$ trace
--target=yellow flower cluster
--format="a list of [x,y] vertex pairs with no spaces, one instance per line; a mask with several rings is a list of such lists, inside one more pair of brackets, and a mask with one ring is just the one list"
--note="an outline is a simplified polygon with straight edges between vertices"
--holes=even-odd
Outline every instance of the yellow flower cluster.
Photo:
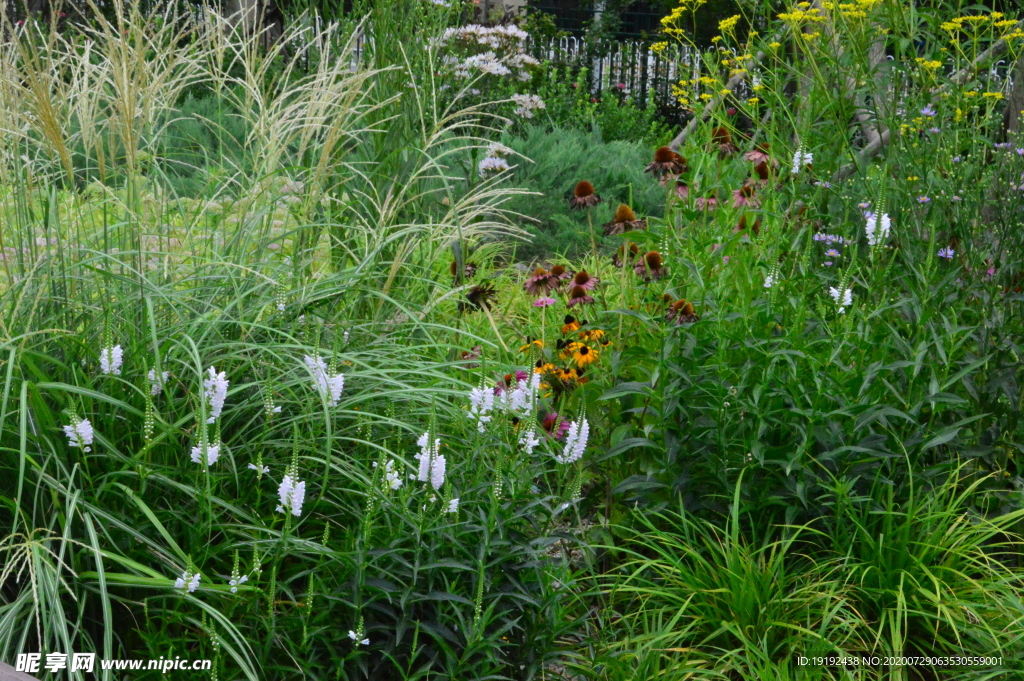
[[931,70],[936,70],[942,66],[942,62],[934,60],[927,60],[923,58],[917,58],[916,61],[919,65],[926,69]]
[[1001,20],[1005,16],[1000,12],[993,12],[988,15],[972,15],[956,17],[950,21],[942,23],[939,27],[943,30],[952,33],[963,30],[965,30],[965,24],[976,28],[991,21],[994,22],[993,25],[1000,28],[1004,28],[1017,23],[1012,20]]
[[679,0],[679,4],[673,8],[671,12],[660,20],[663,28],[663,33],[668,36],[679,39],[684,38],[686,31],[678,25],[687,12],[693,13],[708,0]]
[[664,52],[668,47],[668,41],[659,41],[661,42],[656,42],[651,45],[651,51],[657,54]]
[[1003,99],[1004,97],[1003,93],[999,92],[986,92],[981,95],[985,98],[991,99],[997,101]]
[[729,33],[735,30],[735,28],[740,18],[740,15],[735,15],[721,21],[718,26],[720,33]]
[[848,19],[862,19],[866,18],[868,12],[875,6],[879,4],[883,0],[857,0],[856,2],[848,3],[823,2],[822,5],[826,10],[833,11],[838,10],[842,16]]
[[801,3],[791,12],[778,14],[779,19],[791,25],[798,25],[805,22],[823,22],[827,19],[817,8],[803,9],[802,6],[810,6],[806,3]]
[[752,97],[747,100],[747,103],[752,106],[754,106],[758,104],[760,100],[756,97]]

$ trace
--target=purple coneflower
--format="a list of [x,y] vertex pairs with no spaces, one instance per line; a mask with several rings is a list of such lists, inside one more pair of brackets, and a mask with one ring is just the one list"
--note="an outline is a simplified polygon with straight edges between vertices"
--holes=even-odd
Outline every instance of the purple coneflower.
[[643,258],[639,259],[634,266],[634,270],[637,275],[656,280],[660,279],[664,275],[663,262],[662,257],[658,251],[653,250],[646,253]]
[[533,301],[532,306],[542,308],[544,308],[552,305],[556,303],[556,299],[549,297],[543,296]]
[[540,295],[546,293],[551,286],[550,276],[549,272],[542,267],[538,266],[532,275],[524,283],[524,289],[531,295]]
[[593,304],[594,300],[591,296],[587,294],[587,290],[584,287],[576,285],[571,288],[569,292],[569,298],[567,302],[567,307],[572,307],[578,304]]
[[637,230],[646,228],[646,221],[637,218],[633,210],[627,204],[620,204],[617,209],[612,220],[603,226],[605,236],[618,235],[630,231]]
[[599,279],[588,274],[585,270],[578,271],[573,278],[573,285],[584,289],[588,291],[593,290],[599,282]]
[[705,197],[696,198],[695,205],[698,210],[712,210],[716,208],[718,203],[717,197],[712,193]]
[[588,181],[581,181],[574,187],[573,197],[569,199],[570,209],[580,209],[589,208],[597,205],[602,200],[600,196],[596,194],[593,185]]
[[733,208],[743,208],[745,207],[756,208],[760,206],[760,201],[755,195],[755,190],[751,183],[748,179],[739,189],[733,190]]
[[543,419],[541,424],[543,429],[556,440],[560,440],[569,428],[572,422],[560,418],[556,412],[549,412]]
[[666,146],[658,148],[655,152],[653,162],[647,165],[645,172],[651,173],[655,176],[661,178],[668,176],[677,176],[686,172],[688,168],[686,159]]

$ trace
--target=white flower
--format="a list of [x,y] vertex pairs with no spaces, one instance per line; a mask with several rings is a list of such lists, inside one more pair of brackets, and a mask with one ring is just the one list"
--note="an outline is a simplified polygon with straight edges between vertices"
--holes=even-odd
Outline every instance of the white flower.
[[469,416],[476,419],[478,432],[485,433],[485,424],[491,421],[491,417],[490,413],[494,405],[494,393],[492,389],[483,387],[471,389],[469,397],[470,403]]
[[764,284],[764,288],[768,288],[769,289],[773,286],[774,282],[774,276],[770,274],[766,277]]
[[83,419],[79,420],[75,418],[72,425],[66,425],[62,427],[69,440],[69,447],[83,448],[85,452],[91,452],[91,445],[94,439],[94,431],[88,419]]
[[486,157],[493,158],[504,158],[512,153],[512,149],[498,142],[490,142],[487,148]]
[[101,372],[105,375],[113,374],[120,375],[123,362],[123,348],[119,345],[103,348],[100,353],[100,364]]
[[248,576],[244,575],[237,579],[233,579],[229,580],[229,585],[231,586],[230,593],[237,593],[237,586],[242,584],[248,580]]
[[389,486],[393,490],[398,490],[403,484],[400,476],[394,469],[394,460],[388,460],[385,467],[385,478]]
[[845,314],[845,308],[852,305],[852,290],[848,288],[841,290],[834,287],[830,287],[829,292],[834,301],[838,306],[838,310],[839,314]]
[[440,439],[436,437],[433,443],[431,443],[429,430],[418,439],[417,444],[420,448],[420,453],[415,456],[420,463],[417,480],[421,482],[427,482],[430,478],[432,462],[439,454],[440,446]]
[[436,455],[431,462],[430,473],[430,482],[435,490],[440,490],[444,484],[446,471],[446,460],[444,455]]
[[541,378],[541,374],[534,372],[529,379],[518,379],[516,388],[502,393],[502,408],[521,417],[527,417],[534,409]]
[[285,303],[277,303],[277,307],[276,305],[278,311],[283,312],[285,311],[286,307]]
[[210,377],[204,380],[205,394],[210,404],[210,416],[207,420],[207,423],[213,423],[216,419],[220,417],[226,398],[229,382],[226,376],[225,372],[216,372],[215,368],[211,366],[208,371]]
[[190,593],[195,592],[198,588],[201,577],[200,573],[193,574],[188,570],[186,570],[175,581],[175,589],[186,589]]
[[326,363],[318,354],[315,358],[305,355],[304,361],[313,378],[315,386],[321,397],[328,400],[329,406],[334,407],[338,405],[344,386],[344,374],[329,375]]
[[459,506],[459,498],[454,498],[449,501],[447,513],[457,513]]
[[253,463],[249,463],[247,467],[251,470],[254,470],[263,474],[266,474],[270,472],[269,466],[263,466],[262,469]]
[[150,389],[151,395],[155,397],[161,393],[169,377],[169,372],[165,371],[158,374],[155,369],[150,369],[148,373],[148,379],[150,383]]
[[535,110],[545,109],[546,105],[539,96],[530,94],[526,95],[518,94],[514,94],[511,98],[512,102],[517,106],[513,113],[523,118],[531,119]]
[[496,174],[511,169],[508,163],[504,158],[496,157],[485,157],[478,163],[478,174],[481,179],[485,178],[490,174]]
[[565,445],[561,456],[556,456],[556,460],[562,463],[572,463],[580,459],[584,453],[589,435],[589,422],[584,418],[572,422],[567,433]]
[[792,174],[796,174],[800,172],[801,168],[812,163],[813,161],[813,154],[810,152],[804,152],[802,147],[800,147],[794,152],[792,171],[791,169]]
[[305,482],[297,480],[290,474],[286,474],[283,478],[278,491],[280,503],[276,510],[279,512],[285,512],[289,509],[294,516],[301,516],[301,512],[305,494]]
[[523,448],[524,454],[529,456],[540,442],[534,427],[530,427],[519,439],[519,443]]
[[[219,456],[220,442],[212,445],[206,445],[206,463],[207,467],[211,466],[218,460]],[[202,443],[198,446],[193,446],[191,450],[191,458],[192,462],[201,464],[205,462],[203,454],[204,445]]]
[[889,236],[891,225],[891,220],[889,214],[883,213],[880,219],[877,215],[871,212],[866,212],[865,217],[866,223],[865,230],[868,242],[870,246],[874,246],[885,241]]

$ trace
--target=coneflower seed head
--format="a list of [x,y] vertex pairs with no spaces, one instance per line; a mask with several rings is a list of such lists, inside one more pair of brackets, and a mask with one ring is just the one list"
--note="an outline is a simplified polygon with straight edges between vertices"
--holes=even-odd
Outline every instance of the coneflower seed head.
[[594,194],[594,186],[588,181],[581,181],[576,186],[574,190],[574,196],[578,198],[585,198]]
[[636,220],[636,216],[633,210],[627,204],[620,204],[616,210],[613,221],[618,223],[631,222]]

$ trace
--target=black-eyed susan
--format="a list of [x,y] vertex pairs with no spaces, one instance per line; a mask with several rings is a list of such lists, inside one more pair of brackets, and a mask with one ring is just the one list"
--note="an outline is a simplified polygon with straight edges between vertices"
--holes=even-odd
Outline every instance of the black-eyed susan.
[[496,292],[494,285],[475,285],[466,293],[466,301],[459,301],[458,308],[460,312],[476,310],[480,310],[486,307],[489,309]]
[[578,343],[572,355],[572,361],[576,364],[577,368],[581,369],[597,361],[599,359],[597,350],[583,343]]
[[563,325],[561,329],[562,334],[568,334],[579,330],[582,325],[578,319],[571,315],[566,315],[563,321]]
[[653,162],[647,165],[645,172],[652,173],[655,177],[662,178],[669,175],[674,176],[680,175],[688,171],[686,159],[671,149],[667,146],[661,146],[655,152]]
[[620,204],[616,210],[612,220],[603,226],[604,234],[608,236],[616,235],[635,230],[646,229],[646,221],[637,218],[633,210],[627,204]]
[[583,344],[577,341],[570,341],[560,343],[559,352],[560,356],[564,359],[569,359],[576,351]]
[[538,266],[533,273],[524,283],[524,288],[530,295],[539,295],[547,293],[551,286],[550,281],[550,273],[542,267]]
[[601,197],[595,193],[593,185],[588,181],[581,181],[575,186],[572,199],[570,197],[569,204],[571,209],[578,209],[591,208],[601,202]]
[[588,294],[586,289],[581,286],[573,286],[568,293],[567,307],[573,307],[580,304],[592,304],[596,301]]
[[533,348],[537,348],[538,350],[542,350],[544,346],[544,341],[541,339],[534,339],[528,338],[526,344],[522,345],[519,349],[520,352],[525,353],[531,352]]
[[671,304],[666,314],[666,321],[674,321],[677,326],[686,323],[692,323],[698,321],[699,317],[695,312],[693,305],[688,301],[684,299],[680,299]]
[[664,263],[661,254],[657,251],[652,250],[647,252],[634,266],[634,270],[637,275],[643,277],[647,280],[653,279],[658,281],[664,274]]
[[549,362],[545,362],[544,360],[538,360],[535,364],[534,373],[539,373],[543,375],[554,373],[556,369],[555,365]]
[[565,385],[570,384],[578,379],[579,375],[575,368],[557,368],[553,374],[554,378]]
[[584,329],[580,331],[578,338],[579,337],[582,342],[596,342],[605,337],[605,332],[600,329]]

